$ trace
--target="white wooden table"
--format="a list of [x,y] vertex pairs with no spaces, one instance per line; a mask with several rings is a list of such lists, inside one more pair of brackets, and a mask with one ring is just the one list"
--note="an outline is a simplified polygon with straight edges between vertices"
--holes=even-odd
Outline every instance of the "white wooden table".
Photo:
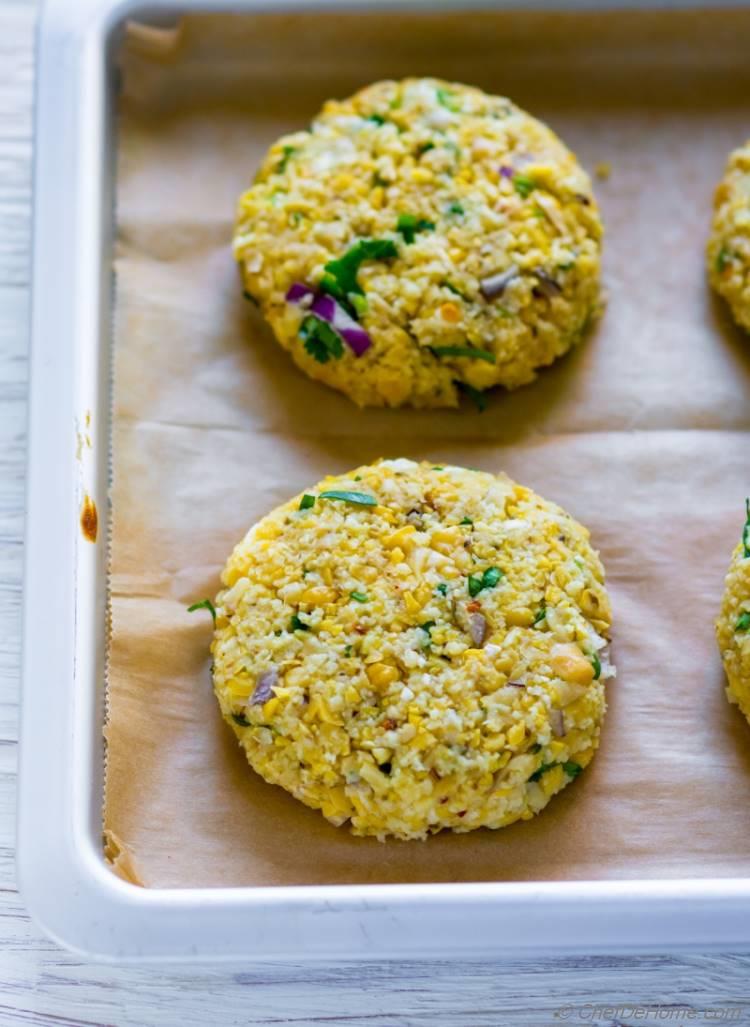
[[[30,201],[31,121],[35,4],[27,0],[0,0],[0,1026],[24,1024],[65,1025],[120,1025],[309,1024],[365,1024],[381,1027],[434,1024],[455,1027],[597,1023],[617,1027],[644,1024],[750,1023],[750,955],[715,955],[573,958],[488,964],[425,963],[303,967],[294,964],[255,967],[118,969],[90,964],[59,950],[30,923],[14,887],[14,814],[20,627]],[[640,1005],[641,1012],[615,1010]],[[680,1006],[693,1010],[693,1016],[679,1013]]]

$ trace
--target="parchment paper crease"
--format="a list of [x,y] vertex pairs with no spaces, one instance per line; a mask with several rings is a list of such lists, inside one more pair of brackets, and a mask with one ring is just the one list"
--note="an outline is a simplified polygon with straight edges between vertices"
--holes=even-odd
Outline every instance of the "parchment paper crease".
[[[133,857],[146,886],[563,879],[746,875],[750,866],[750,729],[726,700],[712,629],[729,555],[740,531],[748,474],[750,347],[707,293],[702,260],[712,191],[729,149],[750,135],[750,14],[512,15],[463,11],[455,15],[320,15],[192,18],[167,34],[137,32],[125,57],[119,148],[110,662],[105,824]],[[559,503],[590,527],[607,569],[614,608],[614,656],[618,667],[599,754],[590,769],[537,819],[502,831],[388,844],[354,838],[253,775],[216,709],[209,678],[210,619],[186,612],[187,604],[215,592],[225,556],[254,520],[327,472],[337,472],[381,455],[425,457],[506,472]],[[609,160],[612,178],[595,184],[605,216],[608,311],[594,335],[529,389],[493,397],[486,412],[359,412],[344,398],[304,378],[272,340],[254,309],[243,301],[229,247],[235,203],[267,145],[281,132],[306,125],[322,101],[381,77],[426,72],[507,94],[552,124],[588,167]]]

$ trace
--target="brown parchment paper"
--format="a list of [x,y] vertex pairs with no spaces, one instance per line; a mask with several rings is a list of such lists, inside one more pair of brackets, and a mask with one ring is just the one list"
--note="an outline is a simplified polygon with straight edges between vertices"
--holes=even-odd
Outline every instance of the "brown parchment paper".
[[[462,10],[457,15],[196,16],[169,30],[132,31],[123,60],[118,173],[109,691],[105,825],[128,852],[146,886],[571,879],[746,875],[750,867],[750,729],[726,699],[712,630],[729,556],[739,534],[748,482],[750,347],[707,291],[702,260],[712,191],[729,149],[750,135],[750,14],[513,15]],[[352,837],[254,775],[220,717],[209,685],[210,618],[186,613],[186,605],[218,590],[218,573],[230,549],[260,515],[316,479],[383,455],[450,461],[506,472],[562,505],[590,527],[606,567],[614,608],[614,657],[618,666],[599,753],[590,769],[533,821],[494,832],[438,836],[424,843],[386,843]],[[301,376],[242,296],[229,247],[235,203],[266,147],[279,133],[306,125],[325,97],[342,96],[379,77],[426,73],[462,80],[512,97],[556,128],[588,167],[610,161],[612,178],[595,184],[606,222],[607,314],[590,339],[528,388],[491,397],[487,412],[358,411],[347,399]]]

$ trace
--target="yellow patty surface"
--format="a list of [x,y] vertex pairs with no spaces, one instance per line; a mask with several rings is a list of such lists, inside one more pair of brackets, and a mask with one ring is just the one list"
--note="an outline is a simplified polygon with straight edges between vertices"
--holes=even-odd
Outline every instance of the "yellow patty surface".
[[393,458],[325,480],[270,513],[236,546],[223,573],[213,645],[214,683],[221,710],[255,770],[340,826],[349,820],[355,834],[420,839],[445,827],[462,833],[482,826],[497,828],[536,814],[589,763],[597,746],[605,704],[604,681],[614,673],[607,656],[611,615],[602,566],[585,529],[562,510],[502,475]]
[[715,192],[713,222],[707,249],[708,272],[711,285],[728,303],[736,322],[750,332],[750,140],[745,145],[732,152],[723,177]]
[[730,701],[738,705],[750,722],[750,508],[748,508],[742,539],[734,551],[725,583],[725,590],[720,613],[716,626],[717,639],[727,677],[727,695]]
[[[428,78],[375,83],[345,101],[328,101],[308,130],[285,136],[272,146],[252,186],[240,199],[233,246],[248,294],[256,300],[282,346],[308,375],[346,393],[359,405],[436,407],[457,405],[461,385],[480,391],[499,384],[511,389],[534,380],[536,369],[550,363],[578,342],[599,307],[601,223],[589,180],[571,152],[549,128],[508,101],[467,86]],[[344,342],[339,346],[310,319],[309,303],[287,302],[287,292],[296,283],[336,295],[370,337],[371,347],[359,356]],[[362,241],[386,243],[382,256],[365,256]]]

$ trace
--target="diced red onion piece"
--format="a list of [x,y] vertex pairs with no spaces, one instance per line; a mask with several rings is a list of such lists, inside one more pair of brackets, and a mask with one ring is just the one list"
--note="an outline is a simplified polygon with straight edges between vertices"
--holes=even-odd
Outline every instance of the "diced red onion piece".
[[255,688],[250,698],[248,705],[262,705],[272,697],[273,693],[272,689],[278,684],[278,671],[276,667],[270,667],[262,672],[258,677],[256,683]]
[[550,723],[553,735],[559,738],[564,736],[566,732],[565,722],[564,718],[563,711],[559,709],[552,709],[550,712]]
[[479,287],[481,292],[485,299],[490,300],[501,296],[508,284],[518,276],[519,270],[516,265],[511,265],[506,271],[495,274],[480,280]]
[[487,633],[487,622],[485,617],[480,613],[472,613],[469,618],[469,634],[475,646],[482,647]]
[[299,303],[306,298],[314,296],[314,290],[303,283],[295,282],[290,287],[286,294],[286,301],[292,303]]
[[333,297],[327,294],[317,296],[310,309],[313,314],[330,324],[333,328],[349,346],[356,356],[360,356],[373,345],[369,335],[348,313]]
[[515,173],[514,169],[508,165],[501,165],[499,170],[501,177],[506,178],[513,178]]

